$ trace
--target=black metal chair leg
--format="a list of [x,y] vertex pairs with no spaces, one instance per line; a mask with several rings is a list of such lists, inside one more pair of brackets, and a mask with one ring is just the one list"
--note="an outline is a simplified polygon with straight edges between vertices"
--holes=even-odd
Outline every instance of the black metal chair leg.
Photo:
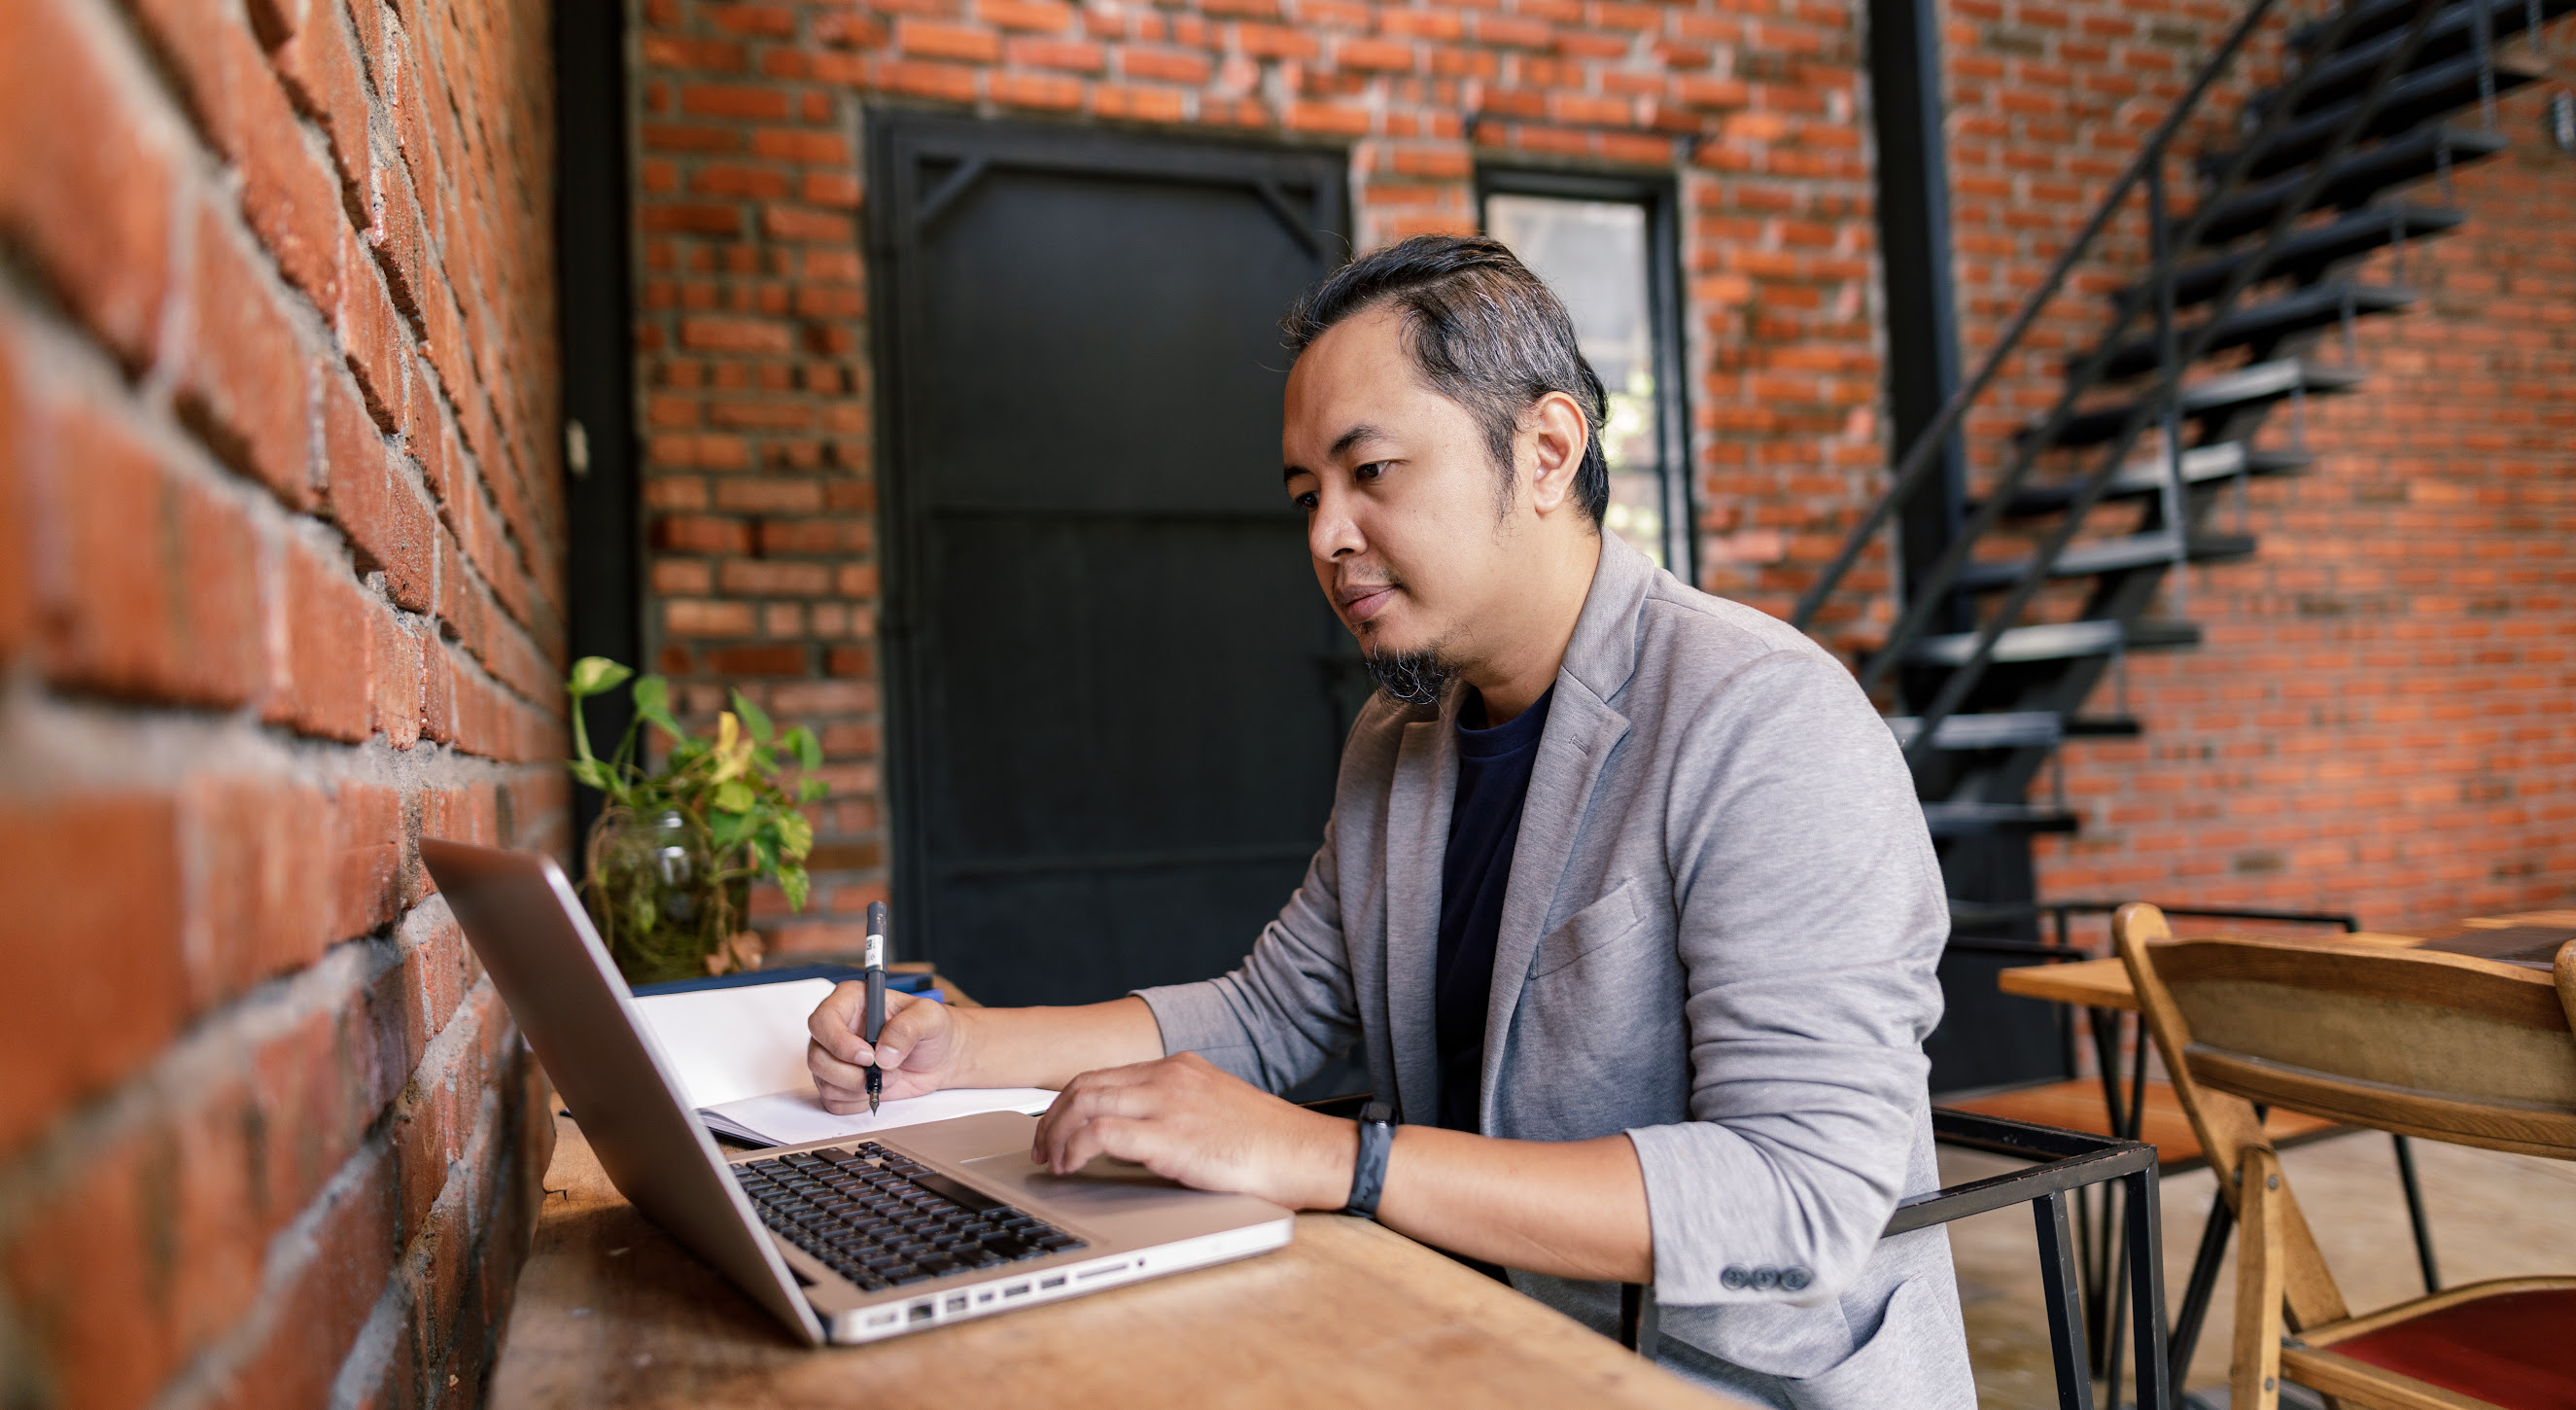
[[[2112,1259],[2108,1275],[2110,1293],[2107,1307],[2096,1308],[2098,1324],[2104,1329],[2102,1373],[2113,1410],[2121,1404],[2119,1385],[2126,1344],[2123,1316],[2131,1301],[2131,1288],[2125,1276],[2134,1258],[2134,1249],[2124,1243]],[[2116,1138],[2137,1141],[2142,1125],[2147,1045],[2143,1040],[2137,1044],[2126,1108],[2115,1103],[2110,1112]],[[2133,1184],[2122,1184],[2122,1204],[2133,1205],[2140,1196]],[[2147,1353],[2143,1335],[2138,1346],[2141,1357]],[[2143,1362],[2139,1369],[2143,1378],[2149,1373]],[[2106,1219],[2110,1212],[2106,1189]]]
[[2222,1193],[2214,1198],[2175,1323],[2168,1366],[2170,1384],[2178,1387],[2184,1384],[2232,1232],[2234,1216]]
[[[2087,1206],[2088,1225],[2085,1230],[2084,1309],[2091,1359],[2088,1370],[2097,1375],[2103,1371],[2109,1329],[2105,1319],[2113,1281],[2117,1195],[2107,1183],[2101,1190],[2101,1206],[2097,1215]],[[2088,1028],[2104,1099],[2109,1133],[2117,1138],[2123,1106],[2119,1088],[2118,1039],[2120,1024],[2118,1010],[2096,1007],[2088,1009]]]
[[[2157,1168],[2152,1162],[2139,1171],[2121,1178],[2128,1195],[2127,1247],[2130,1278],[2128,1283],[2137,1345],[2136,1370],[2138,1410],[2171,1410],[2176,1379],[2168,1375]],[[2110,1394],[2115,1406],[2119,1400],[2115,1380]]]
[[2427,1294],[2439,1292],[2440,1285],[2427,1217],[2408,1138],[2399,1134],[2392,1134],[2397,1164],[2410,1220],[2423,1279]]
[[2103,1343],[2101,1372],[2112,1410],[2118,1410],[2123,1402],[2119,1383],[2126,1350],[2126,1330],[2122,1320],[2128,1306],[2129,1292],[2129,1250],[2125,1236],[2118,1245],[2112,1271],[2113,1282],[2111,1294],[2098,1319],[2109,1329]]
[[[2122,1268],[2118,1252],[2118,1196],[2105,1186],[2097,1231],[2086,1228],[2084,1264],[2087,1326],[2095,1359],[2092,1370],[2115,1380],[2123,1337],[2118,1326],[2124,1299],[2118,1288]],[[2093,1008],[2088,1011],[2110,1134],[2116,1139],[2135,1140],[2142,1126],[2147,1045],[2140,1034],[2125,1095],[2122,1089],[2119,1055],[2127,1016],[2119,1009]]]
[[2054,1191],[2030,1202],[2036,1226],[2060,1410],[2094,1410],[2085,1332],[2066,1191]]
[[2134,1049],[2129,1091],[2129,1102],[2118,1135],[2127,1140],[2140,1140],[2143,1123],[2144,1089],[2147,1078],[2149,1044],[2142,1030]]

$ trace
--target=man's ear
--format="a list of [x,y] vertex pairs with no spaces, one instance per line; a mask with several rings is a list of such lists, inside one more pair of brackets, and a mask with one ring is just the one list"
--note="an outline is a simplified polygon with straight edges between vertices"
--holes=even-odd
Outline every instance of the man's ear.
[[1533,510],[1544,517],[1574,503],[1574,486],[1590,437],[1588,422],[1579,404],[1565,392],[1548,392],[1525,413],[1516,449],[1526,470]]

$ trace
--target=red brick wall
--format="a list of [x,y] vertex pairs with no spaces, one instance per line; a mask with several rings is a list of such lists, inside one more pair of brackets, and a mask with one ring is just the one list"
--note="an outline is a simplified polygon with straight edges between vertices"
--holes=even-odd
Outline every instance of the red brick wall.
[[[2363,323],[2358,347],[2370,379],[2356,396],[2311,404],[2312,474],[2254,485],[2249,524],[2262,549],[2251,561],[2194,567],[2178,611],[2208,632],[2200,649],[2133,656],[2131,708],[2148,730],[2139,741],[2079,741],[2068,749],[2067,781],[2085,830],[2039,843],[2043,894],[2357,911],[2369,925],[2390,926],[2576,902],[2576,712],[2576,337],[2576,162],[2543,138],[2541,104],[2576,75],[2562,57],[2555,80],[2506,99],[2500,116],[2514,149],[2458,175],[2465,228],[2410,250],[2405,280],[2426,292],[2412,311]],[[2241,9],[2161,0],[1948,0],[1945,35],[1963,350],[1973,367]],[[2146,254],[2135,201],[1971,421],[1970,460],[1990,471],[2010,429],[2050,405],[2065,353],[2095,341],[2108,321],[2104,290],[2134,277]],[[2182,148],[2221,144],[2249,89],[2280,72],[2279,22],[2256,36]],[[2550,47],[2568,55],[2576,27],[2560,23]],[[2259,443],[2288,442],[2285,411]],[[2396,282],[2385,256],[2361,277]],[[2408,198],[2438,204],[2430,183]]]
[[1855,14],[1850,0],[1480,0],[1361,4],[1350,0],[1096,0],[871,0],[851,6],[646,0],[640,39],[638,219],[645,272],[640,305],[653,656],[701,712],[738,684],[777,714],[821,729],[835,791],[820,823],[817,911],[767,920],[789,946],[848,944],[864,901],[883,895],[872,439],[857,137],[867,103],[944,106],[1004,117],[1338,145],[1349,150],[1361,248],[1424,231],[1473,228],[1472,173],[1480,160],[1561,162],[1673,171],[1681,188],[1707,582],[1778,610],[1795,590],[1796,564],[1832,551],[1832,517],[1865,494],[1879,464],[1871,218]]
[[563,850],[561,516],[555,460],[549,73],[544,7],[424,6],[355,0],[0,0],[0,916],[0,1401],[16,1407],[472,1403],[523,1248],[548,1131],[517,1037],[416,860],[416,839],[441,835]]

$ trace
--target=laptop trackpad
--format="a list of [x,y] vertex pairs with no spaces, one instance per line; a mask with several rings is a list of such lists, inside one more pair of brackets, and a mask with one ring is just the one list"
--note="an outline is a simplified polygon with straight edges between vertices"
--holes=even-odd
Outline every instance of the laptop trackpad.
[[1024,1149],[961,1161],[978,1178],[1026,1191],[1028,1196],[1077,1214],[1097,1217],[1168,1204],[1173,1194],[1190,1193],[1187,1187],[1155,1175],[1142,1165],[1099,1156],[1072,1176],[1056,1176],[1031,1160]]

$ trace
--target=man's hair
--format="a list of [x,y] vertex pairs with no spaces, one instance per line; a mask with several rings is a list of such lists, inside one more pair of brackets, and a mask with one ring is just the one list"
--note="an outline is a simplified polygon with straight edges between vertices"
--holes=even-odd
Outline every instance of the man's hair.
[[1524,412],[1550,392],[1564,392],[1583,409],[1588,439],[1573,485],[1574,498],[1598,526],[1609,498],[1601,437],[1607,402],[1599,378],[1581,355],[1570,317],[1558,297],[1503,244],[1490,238],[1424,235],[1369,254],[1341,268],[1303,295],[1282,321],[1289,351],[1299,355],[1335,325],[1384,304],[1401,310],[1402,345],[1430,387],[1465,408],[1479,424],[1508,496],[1514,477],[1513,446]]

